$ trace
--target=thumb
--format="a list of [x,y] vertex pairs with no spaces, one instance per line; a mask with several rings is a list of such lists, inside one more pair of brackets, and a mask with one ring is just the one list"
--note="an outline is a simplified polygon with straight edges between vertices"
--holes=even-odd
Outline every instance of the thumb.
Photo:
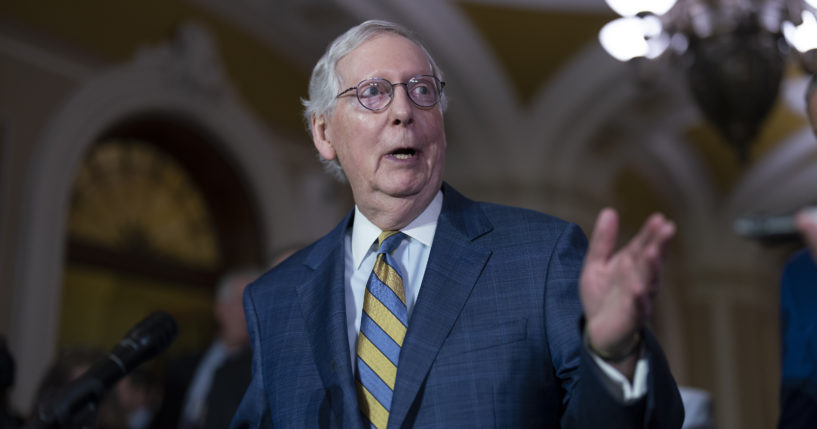
[[590,239],[588,252],[586,257],[587,263],[605,262],[612,254],[616,243],[618,231],[618,214],[613,208],[605,208],[599,213]]

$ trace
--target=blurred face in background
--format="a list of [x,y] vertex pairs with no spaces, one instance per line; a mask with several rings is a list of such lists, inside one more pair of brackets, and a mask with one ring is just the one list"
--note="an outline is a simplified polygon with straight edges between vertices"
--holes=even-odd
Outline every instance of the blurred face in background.
[[215,309],[215,316],[218,324],[219,334],[219,338],[229,347],[241,347],[249,342],[242,300],[244,287],[255,279],[251,276],[234,278],[229,286],[227,295],[217,301]]

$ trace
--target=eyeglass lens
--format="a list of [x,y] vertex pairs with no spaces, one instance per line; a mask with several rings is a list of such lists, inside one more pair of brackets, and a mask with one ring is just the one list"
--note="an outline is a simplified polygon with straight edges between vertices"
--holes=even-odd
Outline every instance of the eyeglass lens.
[[375,78],[364,81],[359,84],[357,88],[357,96],[363,106],[372,110],[380,110],[386,107],[391,101],[394,95],[394,85],[404,85],[410,99],[419,106],[424,107],[431,107],[439,101],[439,86],[436,79],[430,76],[421,76],[410,79],[407,83],[400,83],[392,84],[387,80],[379,78]]

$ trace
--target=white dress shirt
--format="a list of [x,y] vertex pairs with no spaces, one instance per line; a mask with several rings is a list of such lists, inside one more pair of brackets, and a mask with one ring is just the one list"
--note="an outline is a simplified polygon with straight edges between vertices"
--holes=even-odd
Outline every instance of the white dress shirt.
[[[356,206],[352,230],[347,233],[345,241],[345,266],[347,330],[353,370],[355,365],[357,342],[362,314],[362,309],[366,285],[375,263],[377,252],[376,239],[382,231],[365,217]],[[438,191],[431,203],[418,217],[400,231],[407,235],[391,255],[397,262],[401,271],[405,292],[408,316],[410,320],[423,278],[443,201],[442,191]]]

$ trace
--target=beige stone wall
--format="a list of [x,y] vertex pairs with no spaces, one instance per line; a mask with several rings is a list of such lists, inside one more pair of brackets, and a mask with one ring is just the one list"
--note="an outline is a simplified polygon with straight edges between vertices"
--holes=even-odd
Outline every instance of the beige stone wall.
[[57,107],[78,83],[78,79],[85,69],[81,67],[66,67],[53,52],[26,44],[12,34],[0,32],[0,95],[0,152],[0,233],[0,275],[3,285],[0,289],[0,333],[7,334],[11,328],[11,318],[14,308],[13,293],[17,271],[20,262],[18,253],[21,219],[23,215],[20,210],[25,194],[26,182],[31,180],[29,166],[40,134]]

